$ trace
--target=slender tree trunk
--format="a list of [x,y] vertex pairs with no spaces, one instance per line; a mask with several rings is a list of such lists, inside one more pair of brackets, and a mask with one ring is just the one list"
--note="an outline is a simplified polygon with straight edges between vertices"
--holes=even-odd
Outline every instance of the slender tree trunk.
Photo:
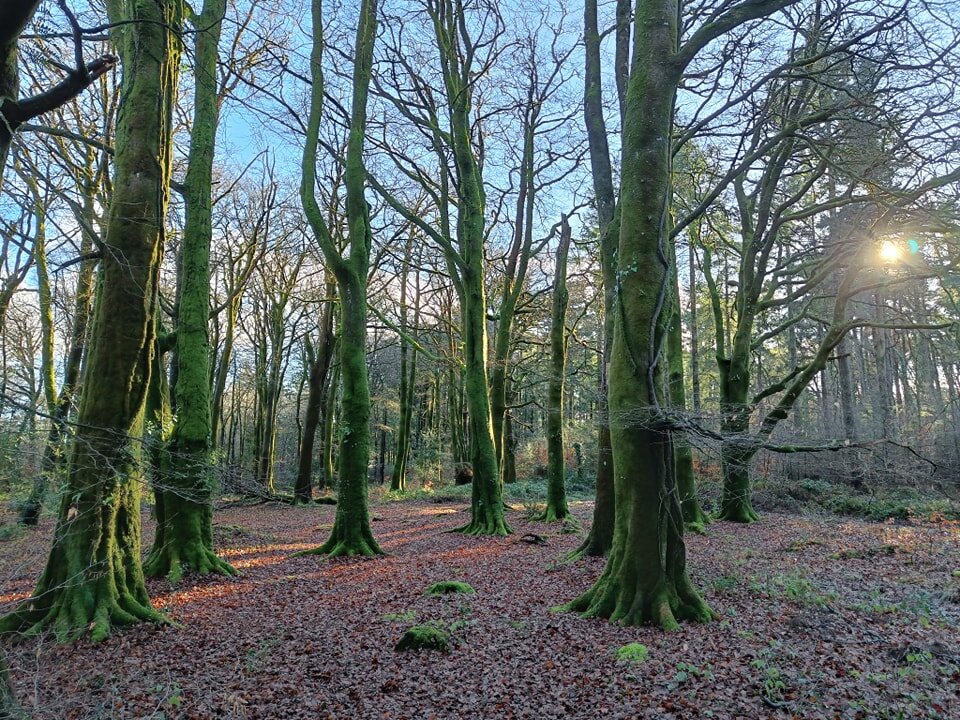
[[203,9],[196,20],[194,110],[185,186],[186,219],[180,254],[180,284],[178,296],[175,365],[177,370],[175,383],[176,421],[169,448],[169,471],[155,491],[158,524],[153,547],[144,566],[147,576],[166,576],[173,582],[178,581],[186,570],[202,573],[236,574],[231,566],[216,556],[213,548],[211,431],[209,314],[210,302],[210,250],[212,239],[212,173],[219,116],[217,62],[222,20],[226,10],[226,0],[204,0]]
[[331,536],[323,545],[306,553],[332,556],[375,555],[383,553],[373,537],[369,519],[367,490],[370,453],[370,396],[366,360],[367,288],[371,242],[369,209],[365,196],[366,174],[363,157],[368,92],[371,75],[377,23],[377,0],[362,0],[358,18],[353,73],[353,93],[345,169],[346,211],[350,249],[348,258],[344,258],[329,231],[315,197],[316,161],[324,93],[322,61],[324,47],[322,2],[315,0],[312,5],[313,43],[311,58],[312,87],[310,112],[303,158],[301,195],[305,212],[337,281],[341,306],[340,370],[342,381],[338,504]]
[[[414,388],[416,377],[416,349],[412,349],[412,358],[408,359],[411,353],[410,344],[406,336],[408,332],[408,310],[407,306],[409,265],[413,246],[413,233],[411,233],[406,245],[401,271],[400,320],[400,375],[399,390],[400,412],[396,441],[396,456],[391,475],[391,491],[403,493],[406,489],[407,461],[410,447],[411,425],[414,397]],[[419,291],[414,306],[419,307]]]
[[[671,254],[671,308],[667,342],[667,351],[669,371],[669,391],[670,403],[674,411],[682,414],[686,412],[686,399],[684,381],[682,327],[682,316],[680,300],[678,272],[676,264],[676,252]],[[675,444],[675,461],[678,490],[684,522],[687,529],[703,533],[709,519],[700,507],[696,492],[692,455],[692,449],[687,438],[681,438]]]
[[[605,556],[612,545],[615,510],[614,469],[608,413],[608,376],[613,340],[613,301],[616,279],[616,249],[620,226],[613,182],[613,176],[602,102],[600,47],[596,0],[585,0],[585,75],[584,108],[600,237],[600,251],[603,292],[603,319],[602,346],[598,377],[598,423],[596,488],[593,521],[588,535],[576,552],[592,556]],[[618,6],[618,49],[629,44],[629,4],[621,2]],[[622,65],[618,61],[617,86],[625,88],[627,64],[624,58]]]
[[569,514],[566,500],[563,423],[563,397],[567,344],[566,315],[569,298],[566,280],[567,260],[571,238],[571,230],[566,216],[563,216],[561,235],[556,254],[552,303],[550,340],[551,364],[548,380],[547,439],[548,468],[547,473],[547,503],[544,513],[539,519],[545,522],[554,522],[566,518]]
[[[334,343],[332,300],[325,305],[316,344],[313,348],[310,367],[308,396],[298,457],[298,470],[294,492],[296,502],[310,502],[312,495],[315,438],[320,421],[325,386],[333,356]],[[327,296],[332,297],[333,287],[328,286]]]
[[88,633],[95,640],[106,638],[113,626],[161,618],[149,603],[140,562],[140,442],[154,346],[159,273],[171,166],[171,114],[179,57],[180,3],[164,0],[135,0],[122,7],[110,4],[110,21],[122,24],[113,30],[123,63],[122,104],[118,114],[114,190],[107,227],[104,255],[76,435],[71,454],[70,469],[48,562],[33,596],[0,623],[5,630],[20,629],[35,633],[51,627],[62,640]]

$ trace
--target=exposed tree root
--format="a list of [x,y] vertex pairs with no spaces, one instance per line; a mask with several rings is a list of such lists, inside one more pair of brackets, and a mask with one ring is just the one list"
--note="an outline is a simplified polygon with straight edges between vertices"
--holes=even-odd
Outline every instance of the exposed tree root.
[[144,574],[150,577],[166,577],[172,583],[178,583],[187,572],[194,572],[201,575],[216,574],[227,576],[236,576],[239,571],[198,542],[182,546],[178,543],[169,543],[160,551],[154,549],[144,563]]
[[760,518],[748,502],[727,503],[717,517],[718,520],[723,520],[727,521],[747,524],[758,521]]

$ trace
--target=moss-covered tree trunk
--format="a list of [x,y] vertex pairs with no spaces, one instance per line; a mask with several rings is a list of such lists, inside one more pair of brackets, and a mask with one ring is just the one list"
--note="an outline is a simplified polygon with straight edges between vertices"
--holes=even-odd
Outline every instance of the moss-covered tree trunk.
[[596,0],[586,0],[584,18],[585,64],[584,114],[589,149],[600,240],[600,257],[603,288],[603,320],[602,351],[599,360],[598,387],[598,421],[596,486],[593,519],[589,533],[577,552],[590,556],[605,556],[612,545],[615,501],[613,466],[607,399],[607,376],[613,337],[613,295],[615,287],[616,252],[619,227],[613,178],[602,97],[600,47]]
[[178,373],[175,389],[177,414],[168,454],[169,470],[154,490],[158,525],[153,546],[144,567],[147,575],[168,577],[175,582],[186,572],[234,574],[233,567],[216,556],[213,547],[212,524],[212,489],[209,314],[210,308],[210,249],[212,238],[212,172],[219,115],[217,65],[218,47],[227,0],[205,0],[201,14],[196,18],[195,55],[194,115],[184,192],[186,215],[180,258],[181,267],[177,309],[176,341]]
[[310,365],[308,398],[304,416],[302,436],[299,449],[298,470],[294,491],[295,501],[305,503],[310,501],[312,496],[315,440],[323,408],[324,390],[332,361],[335,344],[333,321],[333,303],[334,283],[328,283],[327,295],[330,300],[326,303],[320,323],[317,342],[310,347]]
[[660,396],[665,386],[664,348],[671,306],[668,220],[671,191],[671,137],[675,94],[681,68],[677,62],[678,15],[676,0],[638,0],[636,7],[633,62],[627,95],[623,139],[623,171],[617,285],[615,290],[614,335],[609,378],[609,401],[616,495],[616,516],[613,543],[605,570],[594,586],[571,604],[574,609],[630,624],[652,623],[671,629],[681,619],[707,620],[711,614],[687,577],[682,515],[676,492],[671,437],[661,421]]
[[723,480],[722,498],[718,517],[724,520],[746,523],[756,521],[758,516],[752,507],[749,462],[755,452],[750,450],[750,408],[748,395],[750,390],[750,331],[754,325],[741,317],[740,324],[734,338],[728,358],[718,358],[720,373],[721,405],[721,465]]
[[566,498],[565,481],[563,418],[563,398],[567,343],[566,314],[569,298],[566,280],[567,260],[571,238],[571,230],[566,215],[562,220],[560,241],[556,252],[552,298],[550,343],[551,361],[548,382],[547,430],[546,434],[548,462],[547,477],[547,505],[540,519],[546,522],[553,522],[566,518],[569,514]]
[[[682,324],[678,274],[675,248],[671,248],[671,287],[672,303],[667,343],[667,351],[669,362],[669,388],[670,404],[676,412],[684,413],[686,401],[684,381]],[[687,439],[683,438],[675,444],[675,459],[678,489],[685,526],[688,530],[703,533],[709,519],[700,506],[697,496],[693,468],[692,449]]]
[[[335,428],[338,406],[338,395],[340,383],[340,366],[337,362],[333,367],[330,380],[327,384],[324,397],[323,414],[322,482],[323,487],[332,489],[336,486],[335,463]],[[333,358],[338,355],[339,340],[335,336],[334,341]]]
[[455,8],[452,0],[440,0],[430,10],[434,26],[450,117],[450,144],[457,175],[458,207],[456,235],[459,247],[459,278],[458,289],[461,308],[464,357],[463,373],[465,397],[469,420],[472,473],[471,521],[460,530],[468,534],[487,535],[505,535],[511,532],[505,520],[494,435],[487,368],[488,347],[484,241],[485,195],[480,167],[471,141],[472,71],[473,49],[464,53],[465,29],[462,25],[462,8]]
[[341,304],[340,370],[342,383],[338,505],[332,535],[322,546],[307,552],[312,554],[347,555],[373,555],[382,553],[372,534],[368,512],[367,493],[370,446],[370,397],[366,361],[367,286],[371,243],[369,209],[365,197],[366,176],[363,157],[367,102],[377,24],[377,0],[363,0],[359,12],[353,73],[353,93],[345,172],[346,210],[350,249],[348,258],[344,258],[331,235],[315,197],[316,159],[324,90],[322,62],[324,46],[322,2],[315,0],[312,5],[313,43],[311,58],[312,89],[310,113],[302,166],[301,197],[307,217],[337,281]]
[[3,628],[38,632],[51,627],[62,640],[88,633],[96,640],[106,637],[113,626],[161,617],[149,603],[140,562],[140,441],[154,345],[159,272],[171,165],[171,111],[179,58],[180,2],[168,0],[135,0],[122,6],[110,3],[110,21],[126,23],[113,29],[123,64],[122,101],[117,123],[114,190],[107,225],[104,254],[75,441],[71,449],[69,473],[48,562],[32,597],[2,621]]

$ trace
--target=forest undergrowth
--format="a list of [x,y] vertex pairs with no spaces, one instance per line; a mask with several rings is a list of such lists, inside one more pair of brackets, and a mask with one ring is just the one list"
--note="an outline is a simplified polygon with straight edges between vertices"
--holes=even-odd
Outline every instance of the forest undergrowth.
[[[672,634],[651,628],[626,628],[555,611],[593,582],[602,569],[603,559],[566,560],[584,532],[571,525],[533,523],[519,506],[507,516],[516,533],[506,538],[477,538],[446,532],[464,523],[463,503],[383,500],[371,504],[374,533],[388,556],[374,559],[335,559],[292,556],[324,539],[333,523],[334,507],[302,508],[272,504],[222,509],[215,514],[216,550],[241,573],[237,578],[191,576],[175,588],[162,579],[148,582],[153,604],[175,624],[136,626],[97,644],[58,645],[48,636],[6,646],[17,696],[36,720],[130,718],[357,718],[935,718],[960,718],[960,524],[951,521],[904,523],[768,513],[755,525],[711,524],[708,535],[687,537],[692,576],[719,618],[706,625],[686,624]],[[0,542],[3,608],[26,596],[43,562],[50,521]],[[449,651],[400,652],[393,648],[405,631],[416,625],[432,627],[448,641]],[[465,582],[476,592],[427,594],[429,586],[445,581]],[[571,509],[585,529],[591,515],[591,503],[577,501]],[[145,548],[155,529],[145,515]]]

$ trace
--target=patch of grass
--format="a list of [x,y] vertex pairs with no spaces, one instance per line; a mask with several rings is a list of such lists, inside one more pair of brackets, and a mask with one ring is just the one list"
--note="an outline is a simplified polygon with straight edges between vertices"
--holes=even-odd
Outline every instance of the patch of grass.
[[751,578],[749,587],[752,592],[759,593],[764,593],[772,597],[780,597],[792,602],[802,605],[812,605],[823,606],[837,599],[836,593],[823,592],[798,569],[786,574],[778,574],[765,581],[755,576]]
[[436,650],[447,653],[450,649],[450,634],[436,625],[426,624],[424,625],[416,625],[406,630],[394,647],[396,651],[418,650]]
[[385,621],[390,622],[413,622],[416,618],[416,611],[411,610],[401,613],[387,613],[382,616]]
[[733,575],[724,575],[713,581],[712,586],[715,591],[720,592],[731,590],[738,586],[740,583],[740,578]]
[[649,658],[649,650],[645,645],[638,643],[630,643],[619,648],[616,652],[616,658],[618,662],[627,662],[633,664],[640,664],[646,662]]
[[0,542],[4,542],[16,539],[23,536],[26,532],[26,528],[18,524],[11,524],[9,525],[0,525]]
[[441,581],[430,585],[425,592],[430,595],[461,594],[471,594],[475,593],[475,589],[467,583],[459,581]]

